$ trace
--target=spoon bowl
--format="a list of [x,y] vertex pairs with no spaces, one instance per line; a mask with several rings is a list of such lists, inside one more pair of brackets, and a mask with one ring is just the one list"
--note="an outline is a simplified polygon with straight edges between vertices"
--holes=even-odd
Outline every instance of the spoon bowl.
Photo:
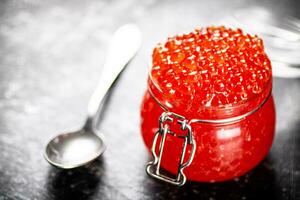
[[89,130],[83,129],[75,132],[65,133],[60,135],[54,138],[50,141],[46,147],[45,154],[45,159],[51,164],[60,168],[69,169],[81,166],[86,164],[94,160],[100,156],[104,151],[106,147],[103,140],[103,136],[100,136],[99,133],[97,135],[93,132]]

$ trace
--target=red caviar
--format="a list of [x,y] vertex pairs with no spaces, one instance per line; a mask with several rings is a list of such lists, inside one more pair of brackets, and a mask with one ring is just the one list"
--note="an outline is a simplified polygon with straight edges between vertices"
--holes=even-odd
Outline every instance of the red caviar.
[[[188,119],[223,119],[242,115],[256,108],[265,101],[267,102],[257,111],[239,122],[228,124],[194,124],[192,128],[197,145],[197,149],[193,162],[185,171],[188,179],[199,181],[218,181],[230,179],[241,175],[248,171],[255,166],[263,159],[270,149],[274,135],[275,117],[273,98],[269,96],[272,86],[272,75],[270,61],[264,51],[263,41],[258,37],[247,34],[241,30],[222,27],[199,28],[190,33],[171,37],[163,44],[159,44],[153,49],[152,64],[148,81],[148,89],[144,97],[141,109],[142,123],[142,133],[146,146],[150,148],[155,133],[157,129],[158,119],[164,108],[184,116]],[[163,154],[162,167],[172,173],[177,173],[177,170],[182,142],[174,137],[168,137],[166,147]]]

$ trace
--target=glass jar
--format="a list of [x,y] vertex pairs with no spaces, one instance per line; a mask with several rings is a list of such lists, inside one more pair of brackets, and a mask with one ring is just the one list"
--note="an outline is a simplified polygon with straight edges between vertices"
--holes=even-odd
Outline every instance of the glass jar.
[[[141,128],[144,141],[149,150],[152,148],[155,134],[158,133],[158,140],[156,144],[161,143],[162,132],[158,132],[159,126],[159,119],[163,113],[173,113],[183,116],[191,126],[193,138],[195,142],[195,154],[190,164],[184,171],[183,176],[185,173],[187,180],[208,182],[221,181],[235,178],[242,175],[255,167],[258,163],[264,159],[271,147],[274,135],[275,121],[275,111],[273,98],[271,94],[271,81],[262,98],[250,100],[244,104],[232,107],[228,107],[222,110],[218,109],[205,110],[204,112],[196,114],[194,112],[186,113],[171,106],[169,102],[163,102],[163,97],[157,89],[150,76],[149,78],[148,87],[143,99],[141,112],[142,120]],[[179,165],[181,156],[183,153],[184,137],[178,137],[173,134],[166,134],[164,146],[161,156],[160,166],[172,174],[176,175],[174,182],[179,184],[183,181],[184,177],[178,176]],[[169,129],[174,133],[181,135],[188,136],[185,130],[181,130],[180,119],[175,116],[170,116],[174,123],[169,121]],[[187,147],[183,163],[186,163],[191,156],[192,150],[188,142]],[[155,145],[155,152],[159,158],[159,145]],[[156,169],[160,167],[155,165]]]
[[[183,185],[186,180],[205,182],[212,182],[229,180],[244,174],[260,163],[268,153],[271,147],[274,135],[275,123],[275,111],[272,93],[272,79],[271,75],[259,92],[258,95],[236,104],[231,104],[221,107],[211,105],[207,106],[194,106],[202,99],[196,95],[191,104],[182,101],[185,91],[182,92],[180,97],[173,96],[172,98],[160,88],[158,83],[166,78],[163,74],[158,77],[161,79],[155,79],[149,72],[148,83],[148,88],[144,96],[141,107],[141,128],[142,136],[146,146],[153,155],[153,159],[147,166],[147,173],[153,177],[177,185]],[[205,93],[205,91],[197,91],[200,93]],[[149,71],[153,70],[154,64]],[[269,62],[266,56],[266,62]]]

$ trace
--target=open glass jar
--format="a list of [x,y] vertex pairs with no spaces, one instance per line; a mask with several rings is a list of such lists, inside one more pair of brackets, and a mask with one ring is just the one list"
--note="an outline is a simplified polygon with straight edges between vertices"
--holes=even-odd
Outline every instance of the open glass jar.
[[[227,29],[223,27],[198,29],[190,34],[170,38],[166,44],[156,47],[153,54],[153,60],[148,79],[148,88],[144,96],[141,108],[142,122],[141,126],[143,139],[147,147],[152,153],[153,159],[147,166],[147,173],[153,177],[177,185],[183,185],[186,180],[209,182],[228,180],[242,175],[256,166],[267,154],[271,147],[274,135],[275,123],[275,112],[272,94],[272,79],[270,62],[264,52],[261,40],[237,30]],[[250,39],[250,46],[243,50],[225,42],[224,48],[236,50],[225,54],[216,55],[228,60],[229,65],[224,65],[225,61],[214,62],[213,68],[207,56],[213,57],[219,49],[215,43],[201,51],[196,52],[189,50],[206,45],[207,41],[212,42],[209,38],[217,36],[224,41],[223,35],[229,37],[228,41],[236,40],[241,41]],[[249,56],[245,58],[247,66],[239,58],[232,62],[234,55],[239,55],[243,53]],[[209,55],[202,55],[209,48],[215,50]],[[172,55],[178,58],[178,52],[182,53],[180,61],[172,59]],[[205,63],[199,61],[200,56],[207,58]],[[196,66],[187,65],[187,59]],[[194,43],[200,40],[205,43]],[[259,49],[256,49],[257,45],[261,45]],[[190,41],[195,41],[191,46]],[[227,70],[232,67],[232,72]],[[166,56],[167,61],[163,63]],[[191,57],[190,52],[194,52]],[[186,50],[189,45],[190,49]],[[193,75],[192,79],[189,74]]]

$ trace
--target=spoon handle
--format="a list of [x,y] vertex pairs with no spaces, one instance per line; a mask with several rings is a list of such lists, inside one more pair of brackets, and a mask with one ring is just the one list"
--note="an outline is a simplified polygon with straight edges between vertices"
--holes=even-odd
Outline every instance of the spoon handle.
[[136,25],[132,24],[126,24],[118,29],[114,34],[111,41],[108,49],[108,53],[106,59],[99,81],[95,90],[91,97],[88,107],[88,117],[84,128],[94,129],[94,123],[97,112],[101,105],[104,98],[110,89],[116,79],[120,73],[125,67],[130,60],[134,57],[139,48],[141,44],[141,34],[140,30]]

